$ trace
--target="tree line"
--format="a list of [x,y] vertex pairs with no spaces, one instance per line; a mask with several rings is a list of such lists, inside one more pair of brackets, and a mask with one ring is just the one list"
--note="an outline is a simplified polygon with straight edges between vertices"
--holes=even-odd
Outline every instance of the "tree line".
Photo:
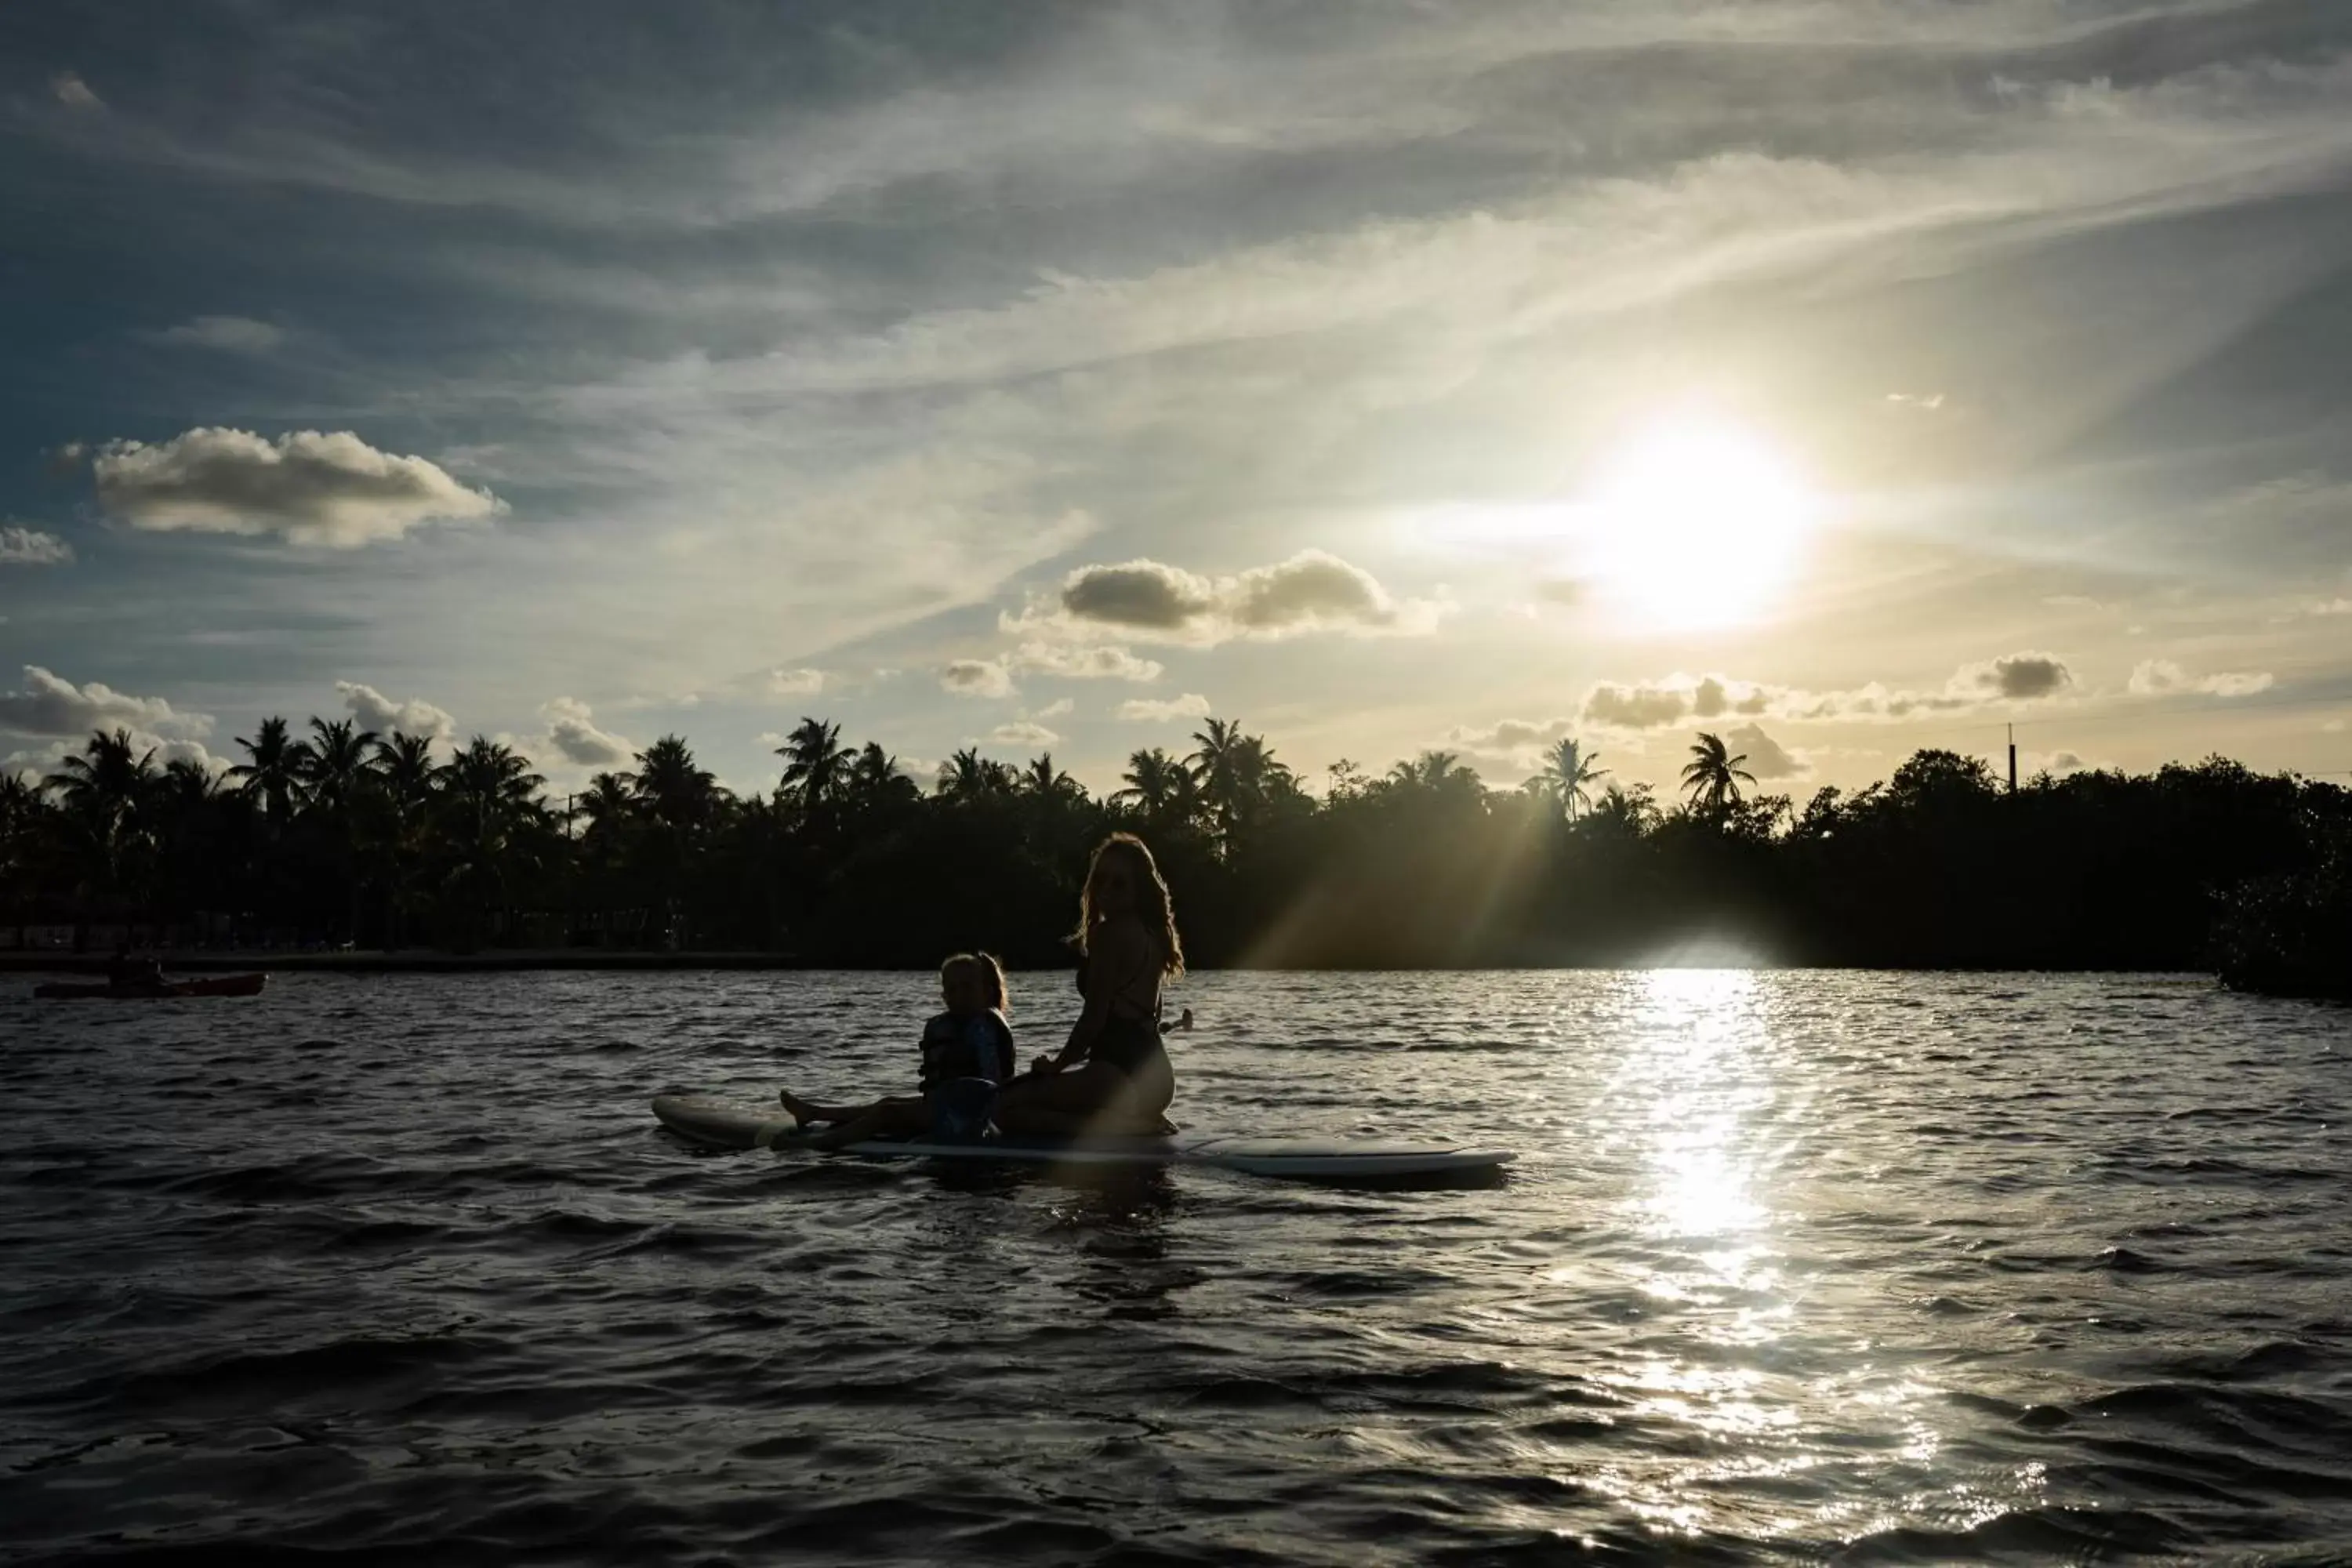
[[2284,989],[2346,962],[2329,934],[2343,917],[2352,792],[2216,758],[2143,774],[2086,771],[2003,790],[1980,759],[1927,749],[1864,790],[1769,795],[1716,734],[1699,734],[1674,799],[1617,783],[1579,740],[1559,741],[1524,786],[1492,789],[1454,752],[1430,751],[1377,775],[1343,760],[1313,792],[1263,738],[1208,719],[1186,752],[1137,751],[1115,793],[1094,796],[1044,754],[1023,765],[959,751],[925,786],[877,744],[845,744],[837,724],[805,718],[780,747],[777,783],[758,795],[723,789],[679,736],[666,736],[572,796],[554,798],[523,755],[481,736],[439,757],[433,739],[313,718],[302,737],[276,717],[236,742],[245,759],[223,773],[142,752],[126,731],[100,731],[47,778],[0,777],[0,924],[148,924],[218,945],[557,946],[776,951],[822,965],[926,964],[950,949],[984,945],[1026,965],[1056,962],[1089,847],[1114,827],[1143,834],[1171,880],[1189,948],[1202,963],[1360,967],[1639,962],[1708,942],[1768,961],[1872,965],[2187,969],[2218,963]]

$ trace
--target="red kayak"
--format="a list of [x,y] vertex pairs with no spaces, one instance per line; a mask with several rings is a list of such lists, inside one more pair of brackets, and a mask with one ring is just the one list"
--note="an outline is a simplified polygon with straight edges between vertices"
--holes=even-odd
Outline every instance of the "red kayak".
[[53,983],[37,985],[31,994],[39,999],[100,999],[141,1000],[215,996],[248,996],[261,994],[267,983],[267,974],[257,973],[164,983],[159,985],[118,986],[108,983]]

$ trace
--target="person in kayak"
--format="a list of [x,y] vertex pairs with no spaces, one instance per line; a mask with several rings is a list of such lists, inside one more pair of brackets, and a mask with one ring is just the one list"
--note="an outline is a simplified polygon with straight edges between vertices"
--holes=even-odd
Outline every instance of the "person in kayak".
[[119,942],[108,966],[108,982],[114,989],[124,991],[159,990],[166,984],[159,960],[152,955],[134,957],[127,941]]
[[1162,1114],[1174,1098],[1175,1076],[1163,1042],[1162,987],[1184,973],[1184,961],[1170,891],[1144,842],[1131,834],[1115,833],[1097,847],[1082,894],[1079,923],[1071,939],[1082,957],[1077,982],[1086,1005],[1064,1048],[1052,1057],[1038,1057],[1031,1071],[1005,1086],[998,1100],[994,1120],[1008,1135],[1073,1136],[1091,1132],[1152,1132],[1167,1131]]
[[799,1099],[788,1089],[780,1091],[780,1100],[799,1124],[830,1123],[826,1131],[809,1140],[814,1147],[834,1149],[872,1138],[929,1135],[952,1142],[973,1142],[987,1131],[999,1087],[1013,1077],[1018,1061],[1014,1039],[1008,1019],[1009,994],[1002,966],[992,954],[982,952],[953,954],[940,971],[943,1011],[927,1022],[922,1037],[920,1093],[852,1105],[825,1105]]

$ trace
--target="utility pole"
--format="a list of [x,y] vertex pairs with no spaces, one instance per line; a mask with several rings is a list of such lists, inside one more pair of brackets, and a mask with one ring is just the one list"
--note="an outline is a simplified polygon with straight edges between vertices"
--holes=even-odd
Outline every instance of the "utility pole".
[[2014,722],[2008,724],[2008,792],[2013,795],[2017,788],[2017,750],[2014,739]]

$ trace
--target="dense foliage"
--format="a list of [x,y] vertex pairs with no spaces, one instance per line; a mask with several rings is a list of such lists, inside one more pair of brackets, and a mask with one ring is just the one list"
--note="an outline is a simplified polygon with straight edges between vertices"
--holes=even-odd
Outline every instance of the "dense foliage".
[[1765,794],[1714,735],[1700,736],[1673,805],[1616,785],[1576,741],[1561,742],[1526,787],[1494,791],[1449,753],[1430,752],[1375,778],[1343,762],[1314,795],[1259,738],[1212,719],[1187,756],[1139,751],[1113,796],[1095,799],[1045,756],[1024,767],[960,752],[926,791],[877,746],[845,746],[836,726],[807,719],[781,749],[779,784],[756,797],[721,789],[679,738],[667,736],[577,795],[551,799],[523,757],[480,737],[440,760],[425,740],[312,719],[305,739],[274,718],[240,743],[247,760],[223,777],[139,754],[125,733],[98,733],[47,781],[0,780],[0,922],[152,922],[211,943],[766,949],[827,964],[919,964],[975,943],[1031,964],[1056,958],[1089,846],[1114,826],[1142,832],[1163,860],[1194,958],[1206,963],[1399,966],[1632,961],[1717,941],[1769,960],[1880,965],[2190,968],[2214,961],[2217,914],[2231,910],[2229,941],[2257,953],[2280,911],[2340,941],[2344,873],[2328,848],[2352,826],[2352,794],[2326,784],[2255,773],[2221,757],[2143,776],[2088,772],[2003,792],[1983,763],[1945,751],[1919,752],[1885,782],[1851,795],[1824,788],[1804,805]]

